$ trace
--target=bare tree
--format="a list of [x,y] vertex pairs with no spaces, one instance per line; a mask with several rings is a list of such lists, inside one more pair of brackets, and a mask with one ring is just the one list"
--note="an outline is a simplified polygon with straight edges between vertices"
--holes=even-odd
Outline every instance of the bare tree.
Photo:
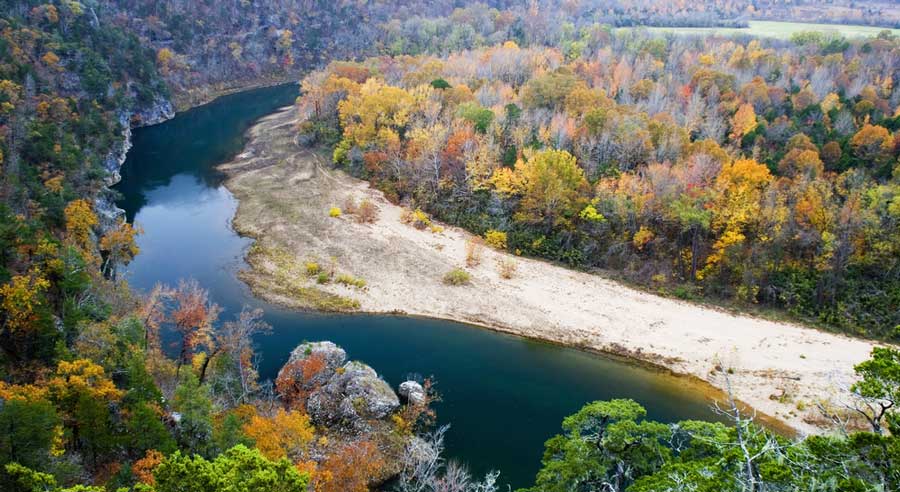
[[757,464],[760,459],[773,452],[782,453],[782,446],[772,435],[763,428],[753,424],[756,416],[755,411],[746,417],[734,398],[730,378],[727,372],[723,372],[727,394],[727,401],[723,403],[718,402],[714,403],[713,411],[731,421],[736,431],[736,441],[730,445],[737,449],[742,459],[742,464],[740,472],[736,478],[744,492],[756,492],[764,489]]
[[402,469],[395,488],[396,492],[497,492],[499,488],[496,482],[500,472],[491,471],[480,481],[474,480],[470,473],[464,466],[454,462],[446,463],[442,456],[444,449],[444,436],[450,425],[444,425],[436,430],[413,439],[408,444],[401,461]]

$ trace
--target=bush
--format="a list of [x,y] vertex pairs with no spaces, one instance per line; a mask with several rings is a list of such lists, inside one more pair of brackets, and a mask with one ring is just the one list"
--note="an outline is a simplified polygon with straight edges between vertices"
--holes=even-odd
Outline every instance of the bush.
[[365,288],[366,284],[365,280],[360,278],[356,278],[348,274],[341,274],[336,277],[336,282],[345,285],[360,288],[360,289]]
[[378,208],[368,199],[364,199],[359,205],[357,212],[357,220],[361,223],[374,223],[378,217]]
[[326,272],[320,272],[317,276],[316,280],[318,284],[326,284],[330,282],[331,280],[331,276]]
[[333,218],[337,218],[341,216],[342,212],[340,208],[338,207],[332,207],[329,211],[329,216]]
[[443,278],[443,282],[448,285],[455,286],[468,285],[471,281],[471,275],[467,272],[461,268],[456,267],[445,274]]
[[505,250],[507,247],[507,234],[501,231],[490,229],[485,234],[485,241],[487,245],[493,248],[501,250]]
[[321,273],[321,269],[320,265],[316,262],[307,262],[305,266],[306,268],[306,272],[308,276],[317,276]]
[[354,196],[348,196],[345,201],[343,207],[343,212],[347,214],[353,215],[357,213],[358,211],[357,205]]
[[501,278],[506,279],[511,279],[515,274],[517,270],[517,264],[514,260],[506,258],[502,258],[497,261],[498,272]]
[[417,208],[413,211],[405,210],[401,216],[401,220],[406,224],[411,225],[417,229],[422,230],[429,228],[434,233],[438,233],[443,231],[443,228],[432,224],[430,217],[423,211]]
[[480,238],[474,237],[466,241],[466,265],[469,267],[474,267],[479,265],[482,260],[482,249],[483,249]]

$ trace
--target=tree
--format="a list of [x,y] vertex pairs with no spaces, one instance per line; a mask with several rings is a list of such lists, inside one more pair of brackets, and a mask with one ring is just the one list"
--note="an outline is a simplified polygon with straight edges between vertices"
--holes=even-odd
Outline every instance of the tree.
[[205,455],[210,451],[210,443],[212,435],[212,403],[210,399],[208,387],[200,384],[192,372],[187,372],[182,376],[180,384],[176,389],[173,404],[174,409],[178,411],[176,430],[176,439],[183,448],[190,452]]
[[704,207],[702,202],[698,200],[693,200],[686,197],[675,201],[671,205],[673,214],[681,226],[682,230],[690,236],[690,280],[693,281],[697,280],[697,275],[700,259],[701,240],[703,235],[709,231],[711,224],[713,213]]
[[613,400],[608,402],[595,402],[587,404],[577,413],[564,419],[563,426],[565,433],[556,436],[547,441],[541,470],[537,474],[535,487],[527,490],[534,492],[566,492],[572,490],[601,490],[622,491],[637,478],[650,472],[661,465],[670,455],[660,441],[667,431],[665,425],[652,422],[639,422],[647,412],[632,400]]
[[157,52],[156,61],[161,73],[167,76],[174,67],[176,63],[176,55],[170,48],[162,48]]
[[168,308],[167,304],[173,300],[175,296],[175,291],[167,286],[157,283],[150,292],[143,300],[137,311],[137,315],[139,316],[144,327],[144,351],[159,350],[159,328],[167,319]]
[[543,226],[548,229],[566,222],[575,216],[583,207],[579,200],[588,185],[583,172],[578,166],[574,157],[566,151],[550,150],[543,150],[537,152],[526,161],[519,161],[512,172],[506,168],[499,169],[492,178],[495,188],[502,193],[513,193],[521,196],[517,215],[517,219],[529,223]]
[[900,351],[886,347],[874,347],[870,359],[854,367],[856,372],[862,379],[851,387],[851,391],[859,397],[859,405],[855,406],[854,410],[865,418],[871,426],[874,433],[883,434],[883,421],[887,417],[893,434],[900,430],[900,420],[889,413],[900,400]]
[[9,282],[0,286],[0,307],[5,321],[3,330],[15,335],[34,330],[35,325],[42,313],[45,301],[44,293],[50,286],[50,282],[43,277],[32,274],[27,276],[19,275],[14,276]]
[[731,136],[735,141],[740,142],[743,137],[755,130],[758,124],[756,114],[752,105],[744,103],[740,106],[732,118],[732,132]]
[[279,408],[273,417],[269,418],[254,414],[243,427],[243,433],[256,443],[256,447],[266,458],[274,460],[287,457],[295,461],[301,456],[314,436],[313,429],[309,422],[308,416],[297,410],[286,411]]
[[239,385],[240,390],[235,399],[236,404],[244,401],[257,387],[258,374],[256,368],[254,359],[253,338],[257,335],[270,332],[272,327],[263,320],[263,311],[259,309],[250,309],[245,306],[234,321],[226,322],[217,330],[213,333],[214,345],[203,362],[200,375],[200,383],[204,382],[209,364],[217,354],[224,353],[229,356],[229,364],[233,366]]
[[210,492],[308,492],[309,474],[299,472],[289,460],[283,459],[275,461],[268,460],[258,450],[239,445],[228,450],[210,462],[200,456],[187,457],[178,452],[168,457],[156,467],[154,474],[156,484],[144,490],[148,492],[180,492],[188,490]]
[[102,367],[86,359],[77,359],[73,361],[59,361],[55,375],[47,383],[50,397],[62,412],[65,426],[71,430],[73,442],[77,448],[83,450],[92,464],[96,465],[101,457],[110,452],[116,443],[110,420],[110,407],[122,399],[123,392],[115,386]]
[[70,202],[67,206],[64,211],[65,216],[66,230],[70,240],[83,251],[87,252],[91,249],[90,236],[93,229],[98,223],[98,218],[94,213],[89,203],[86,200],[81,199]]
[[192,279],[187,281],[181,281],[173,295],[175,307],[171,315],[172,320],[181,337],[180,351],[176,373],[180,372],[181,366],[185,363],[190,363],[190,359],[197,347],[209,343],[213,324],[222,310],[218,305],[210,302],[208,298],[208,291],[202,288],[196,280]]
[[129,448],[138,455],[143,455],[152,450],[158,450],[164,453],[174,452],[176,448],[175,442],[169,431],[160,419],[161,413],[159,408],[143,402],[136,405],[131,411],[126,426],[128,438],[127,443]]
[[733,162],[725,164],[716,179],[715,187],[718,194],[713,203],[714,216],[712,222],[713,229],[718,233],[718,238],[713,246],[713,252],[707,258],[706,266],[700,273],[701,279],[722,268],[731,268],[737,277],[742,270],[741,262],[737,260],[729,262],[727,255],[732,252],[739,258],[749,234],[755,234],[760,217],[762,190],[774,179],[767,167],[751,159],[739,159]]
[[562,68],[557,71],[533,78],[525,87],[522,99],[526,107],[556,109],[561,107],[570,93],[582,83],[576,75],[566,68]]
[[892,153],[894,144],[893,139],[886,128],[876,125],[866,124],[852,137],[850,142],[856,158],[869,167],[878,167],[885,163]]
[[341,123],[344,129],[344,138],[363,148],[373,145],[385,147],[399,141],[398,132],[406,126],[413,110],[414,100],[411,94],[401,88],[389,86],[379,79],[370,78],[360,88],[359,94],[352,94],[338,105]]
[[101,269],[104,275],[108,278],[115,279],[116,268],[120,265],[127,265],[140,251],[135,241],[136,236],[142,233],[141,228],[136,228],[127,222],[123,221],[119,223],[118,227],[110,231],[101,238],[99,244],[101,253],[103,254],[103,261]]
[[43,398],[26,398],[22,394],[14,396],[7,393],[2,397],[4,402],[0,406],[0,463],[8,463],[15,462],[31,468],[44,469],[47,465],[60,420],[52,403]]
[[384,459],[379,450],[374,444],[368,441],[362,441],[356,443],[346,444],[328,455],[321,466],[321,470],[317,475],[318,480],[315,489],[322,492],[367,492],[369,484],[378,474],[385,465]]
[[496,481],[500,472],[489,472],[482,481],[476,481],[464,467],[452,461],[446,462],[443,456],[444,450],[444,437],[449,425],[444,425],[435,431],[426,434],[407,446],[401,458],[401,470],[396,482],[396,489],[400,492],[419,492],[442,491],[471,492],[497,492]]

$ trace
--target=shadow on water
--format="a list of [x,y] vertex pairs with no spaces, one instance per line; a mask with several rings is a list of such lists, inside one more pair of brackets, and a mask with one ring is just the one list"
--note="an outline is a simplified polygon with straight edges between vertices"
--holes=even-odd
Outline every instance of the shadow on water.
[[128,269],[127,278],[134,287],[144,291],[157,282],[176,284],[179,279],[194,277],[210,290],[213,300],[226,308],[222,318],[228,319],[244,305],[263,308],[274,333],[258,338],[262,378],[273,378],[293,347],[305,340],[331,340],[345,348],[350,357],[369,363],[395,387],[410,373],[433,376],[443,399],[436,407],[440,423],[453,423],[447,438],[449,456],[467,463],[478,474],[495,468],[502,471],[501,480],[515,487],[528,486],[538,468],[545,440],[558,432],[561,420],[587,402],[600,399],[631,398],[646,406],[650,418],[666,421],[713,418],[707,398],[698,389],[684,389],[686,382],[617,360],[446,321],[395,316],[329,315],[289,311],[255,299],[235,276],[250,241],[236,235],[229,225],[238,204],[222,185],[223,177],[213,168],[241,151],[245,132],[256,119],[294,101],[297,85],[284,85],[227,96],[187,112],[164,124],[137,130],[117,189],[122,195],[119,206],[146,231],[139,239],[141,252]]

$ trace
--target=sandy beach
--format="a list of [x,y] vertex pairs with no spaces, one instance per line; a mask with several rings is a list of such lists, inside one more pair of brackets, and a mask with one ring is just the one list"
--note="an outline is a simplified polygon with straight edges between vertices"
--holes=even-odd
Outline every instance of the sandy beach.
[[[240,274],[258,296],[295,308],[316,308],[322,298],[372,313],[402,313],[456,320],[528,337],[629,357],[723,388],[728,373],[736,398],[802,434],[820,431],[825,421],[815,405],[822,402],[836,406],[847,397],[846,389],[853,378],[852,366],[866,359],[874,343],[791,324],[738,315],[643,292],[593,274],[585,273],[483,247],[479,265],[466,266],[466,245],[471,236],[462,230],[444,225],[443,232],[416,229],[402,220],[404,209],[385,200],[381,193],[362,181],[330,168],[327,156],[294,145],[295,112],[290,108],[260,120],[250,131],[246,151],[221,168],[229,174],[227,186],[241,202],[233,224],[238,232],[258,240],[247,255],[251,269]],[[367,198],[379,207],[375,223],[360,223],[351,216],[330,217],[331,207],[343,207],[350,196],[357,203]],[[305,270],[310,261],[326,269],[366,281],[363,288],[336,283],[319,284]],[[454,267],[464,268],[471,276],[470,285],[452,286],[444,283],[443,276]],[[515,262],[516,270],[511,279],[501,277],[499,262]]]

